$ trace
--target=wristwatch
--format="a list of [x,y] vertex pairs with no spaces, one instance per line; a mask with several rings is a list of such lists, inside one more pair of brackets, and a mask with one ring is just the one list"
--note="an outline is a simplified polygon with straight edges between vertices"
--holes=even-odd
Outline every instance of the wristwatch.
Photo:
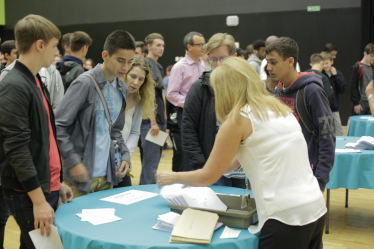
[[367,98],[368,100],[373,97],[373,94],[370,94]]

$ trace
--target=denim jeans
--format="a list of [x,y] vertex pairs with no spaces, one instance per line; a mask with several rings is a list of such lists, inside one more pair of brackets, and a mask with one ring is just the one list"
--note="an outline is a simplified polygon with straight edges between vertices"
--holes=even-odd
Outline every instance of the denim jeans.
[[[156,144],[148,141],[145,139],[147,134],[151,127],[151,124],[141,124],[141,141],[143,149],[143,154],[142,167],[139,185],[152,184],[156,184],[155,178],[155,174],[156,174],[161,157],[163,147]],[[165,126],[158,124],[160,130],[165,131]]]
[[[21,236],[20,243],[21,241],[20,249],[33,249],[35,248],[31,239],[28,232],[34,230],[34,223],[33,204],[30,198],[26,192],[22,192],[16,191],[9,189],[4,189],[4,196],[7,203],[10,211],[15,219],[20,228],[21,232]],[[52,207],[55,211],[57,209],[59,194],[58,190],[50,193],[44,193],[46,200]]]
[[3,189],[0,185],[0,248],[3,248],[4,242],[4,236],[6,223],[10,214],[9,211],[8,207],[4,198]]

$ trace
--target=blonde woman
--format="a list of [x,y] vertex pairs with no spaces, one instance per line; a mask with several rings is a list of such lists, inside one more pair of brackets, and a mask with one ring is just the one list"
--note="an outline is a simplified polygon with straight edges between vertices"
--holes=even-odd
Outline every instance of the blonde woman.
[[[131,156],[137,146],[140,134],[140,127],[142,118],[147,118],[155,115],[155,107],[154,103],[155,99],[154,83],[148,63],[144,58],[138,57],[134,57],[131,66],[126,75],[122,77],[129,89],[128,97],[126,102],[125,121],[124,129],[122,131],[122,135]],[[117,186],[118,187],[131,186],[131,178],[127,174]]]
[[303,248],[318,249],[321,243],[326,210],[324,199],[317,180],[314,176],[309,164],[307,146],[299,124],[288,107],[272,96],[268,94],[257,74],[250,65],[240,58],[229,58],[213,71],[210,78],[215,94],[217,115],[223,123],[218,133],[211,155],[202,169],[189,172],[162,172],[157,174],[157,182],[160,186],[176,183],[180,183],[190,186],[205,186],[210,185],[219,179],[223,173],[227,172],[241,165],[250,181],[256,202],[259,220],[258,225],[248,227],[249,232],[254,234],[261,231],[259,249],[278,248],[298,249]]

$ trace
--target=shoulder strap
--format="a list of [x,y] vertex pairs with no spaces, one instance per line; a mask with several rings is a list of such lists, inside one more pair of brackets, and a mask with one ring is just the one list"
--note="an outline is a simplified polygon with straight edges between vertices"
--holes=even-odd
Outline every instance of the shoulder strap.
[[362,62],[360,61],[357,62],[358,66],[358,79],[360,80],[362,77],[364,71]]
[[109,111],[104,97],[101,90],[100,89],[96,81],[92,76],[93,75],[87,74],[82,74],[91,78],[91,79],[95,86],[101,100],[103,105],[106,116],[109,126],[109,132],[111,135],[112,122],[111,120]]
[[308,85],[307,85],[303,87],[299,89],[298,88],[296,99],[296,109],[299,116],[299,117],[306,128],[313,136],[317,143],[318,143],[319,139],[318,135],[318,131],[313,123],[313,122],[308,111],[305,98],[305,90]]

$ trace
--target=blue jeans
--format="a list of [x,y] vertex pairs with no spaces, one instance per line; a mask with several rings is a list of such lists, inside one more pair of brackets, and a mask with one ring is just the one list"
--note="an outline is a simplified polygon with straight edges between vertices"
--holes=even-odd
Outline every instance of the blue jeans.
[[[4,196],[7,203],[10,211],[15,219],[21,230],[20,249],[33,249],[35,248],[31,239],[28,232],[34,230],[34,223],[33,204],[30,198],[26,192],[20,192],[9,189],[4,189]],[[50,193],[44,193],[46,200],[52,207],[55,211],[57,209],[59,194],[58,190]]]
[[[156,144],[148,141],[145,139],[147,134],[151,127],[151,124],[141,124],[141,141],[143,150],[143,154],[142,167],[139,185],[152,184],[156,183],[155,179],[155,175],[157,171],[159,162],[160,162],[163,147]],[[158,124],[160,130],[165,131],[165,126]]]
[[0,248],[3,248],[4,242],[4,236],[6,223],[10,214],[5,200],[4,198],[3,189],[0,185]]

